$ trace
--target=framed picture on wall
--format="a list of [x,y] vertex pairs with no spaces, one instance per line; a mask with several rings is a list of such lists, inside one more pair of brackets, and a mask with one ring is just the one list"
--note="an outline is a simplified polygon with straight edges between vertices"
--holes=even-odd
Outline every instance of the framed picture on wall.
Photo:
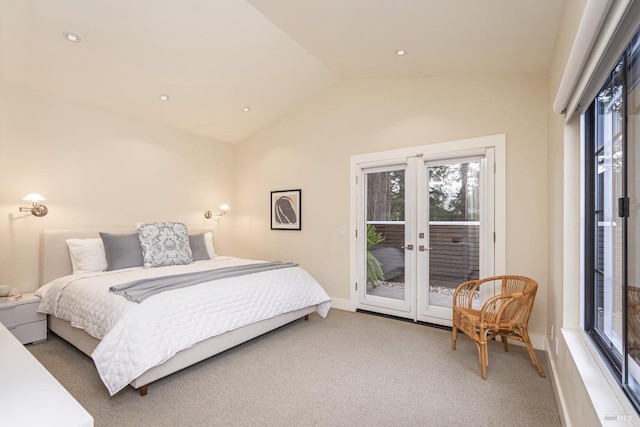
[[301,230],[301,189],[294,190],[274,191],[271,192],[271,230]]

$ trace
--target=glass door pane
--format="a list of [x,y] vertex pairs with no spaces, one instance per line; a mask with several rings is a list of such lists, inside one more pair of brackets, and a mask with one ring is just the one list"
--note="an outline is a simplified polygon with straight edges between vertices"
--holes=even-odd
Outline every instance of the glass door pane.
[[406,177],[406,167],[400,167],[378,168],[364,172],[365,219],[366,241],[366,287],[361,295],[361,303],[409,312],[411,291],[406,265],[409,261],[405,255],[406,247],[405,199]]
[[428,257],[427,268],[428,306],[451,308],[453,291],[460,283],[479,278],[480,262],[480,207],[481,159],[455,159],[442,162],[431,162],[427,164],[427,176],[428,184],[425,189],[428,193]]

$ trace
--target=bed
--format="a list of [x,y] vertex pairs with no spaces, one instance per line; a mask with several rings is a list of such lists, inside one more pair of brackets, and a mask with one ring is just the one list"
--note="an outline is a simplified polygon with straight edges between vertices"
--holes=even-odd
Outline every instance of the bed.
[[[41,241],[41,286],[36,292],[42,299],[38,310],[49,315],[49,329],[94,359],[100,377],[112,396],[128,384],[146,395],[150,383],[235,346],[315,312],[326,318],[331,300],[318,283],[301,267],[294,265],[245,275],[226,277],[155,294],[138,303],[112,291],[119,286],[133,283],[148,275],[171,282],[173,278],[229,269],[254,266],[261,262],[217,255],[207,247],[211,260],[204,259],[188,263],[150,268],[135,266],[106,271],[76,271],[76,259],[70,253],[68,241],[86,242],[99,240],[101,232],[115,237],[135,234],[139,229],[59,229],[43,231]],[[189,235],[199,235],[208,230],[189,230]],[[215,306],[224,302],[226,306]]]

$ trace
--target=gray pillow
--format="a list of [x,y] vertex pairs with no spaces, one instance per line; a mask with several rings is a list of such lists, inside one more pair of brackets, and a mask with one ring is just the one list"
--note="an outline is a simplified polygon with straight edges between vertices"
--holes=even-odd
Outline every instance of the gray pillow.
[[143,267],[147,268],[174,265],[188,264],[192,262],[192,254],[189,246],[189,242],[186,224],[179,222],[160,222],[156,223],[145,223],[137,224],[138,235],[142,249],[143,263]]
[[99,232],[100,236],[103,242],[107,264],[106,271],[110,271],[132,267],[138,267],[143,266],[142,248],[139,239],[138,234],[114,234]]
[[192,261],[205,260],[209,260],[210,258],[206,247],[205,240],[205,235],[206,234],[202,233],[197,234],[189,235],[189,242],[192,253]]

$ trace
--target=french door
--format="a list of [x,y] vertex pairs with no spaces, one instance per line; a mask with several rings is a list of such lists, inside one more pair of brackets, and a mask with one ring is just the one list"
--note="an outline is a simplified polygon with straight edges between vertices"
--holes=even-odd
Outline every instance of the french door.
[[[494,271],[494,150],[490,146],[459,152],[428,153],[357,164],[357,255],[357,308],[432,323],[450,325],[453,289],[462,282],[492,275]],[[487,296],[477,295],[478,301]]]

